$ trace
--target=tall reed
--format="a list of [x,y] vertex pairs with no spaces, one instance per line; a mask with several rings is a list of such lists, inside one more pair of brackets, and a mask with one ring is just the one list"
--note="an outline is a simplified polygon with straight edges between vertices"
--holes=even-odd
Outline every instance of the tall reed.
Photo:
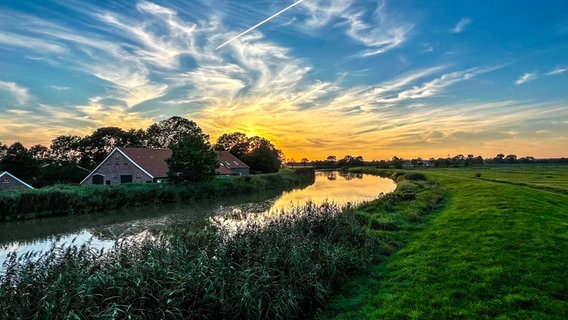
[[84,318],[205,319],[241,318],[286,319],[306,316],[327,299],[335,287],[351,274],[365,270],[371,255],[374,239],[367,234],[366,229],[355,220],[352,211],[341,215],[338,206],[309,204],[288,214],[261,224],[252,221],[229,235],[227,229],[210,225],[196,232],[184,227],[178,227],[163,235],[159,241],[145,241],[137,243],[121,243],[105,254],[85,247],[62,249],[54,248],[40,258],[28,256],[18,259],[14,255],[6,262],[4,275],[0,277],[0,318],[12,319],[23,318],[52,319]]

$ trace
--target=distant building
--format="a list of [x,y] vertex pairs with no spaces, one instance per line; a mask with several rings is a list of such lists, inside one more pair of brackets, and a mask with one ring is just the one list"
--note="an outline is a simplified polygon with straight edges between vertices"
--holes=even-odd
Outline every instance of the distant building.
[[[86,177],[81,182],[82,185],[104,184],[107,185],[117,185],[125,183],[135,183],[160,182],[167,179],[169,169],[166,161],[171,157],[172,153],[171,149],[157,149],[141,148],[117,147]],[[219,175],[248,175],[250,171],[250,167],[227,151],[216,151],[218,159],[220,165],[217,171]]]
[[0,171],[0,191],[14,190],[26,188],[34,189],[32,186],[24,182],[13,175],[6,171]]
[[239,159],[227,151],[216,151],[219,163],[219,167],[217,171],[219,175],[246,175],[250,174],[250,167]]
[[84,185],[102,184],[111,185],[117,185],[125,183],[134,183],[157,182],[167,179],[168,175],[168,166],[166,160],[170,158],[172,154],[172,150],[166,149],[132,148],[125,147],[117,147],[113,151],[80,183]]

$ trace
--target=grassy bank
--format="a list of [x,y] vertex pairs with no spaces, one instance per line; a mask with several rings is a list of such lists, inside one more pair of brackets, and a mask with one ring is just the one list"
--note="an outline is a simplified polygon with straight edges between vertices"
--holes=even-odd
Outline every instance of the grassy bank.
[[[526,168],[512,166],[478,169],[438,169],[423,171],[426,175],[441,184],[449,193],[443,208],[429,219],[422,228],[408,237],[408,245],[385,263],[373,265],[370,275],[354,279],[347,284],[320,315],[322,319],[555,319],[568,318],[568,238],[568,197],[563,191],[568,170],[566,166],[551,170],[535,168],[536,172]],[[481,172],[481,178],[476,178],[477,172]]]
[[[282,319],[310,317],[347,278],[367,272],[370,266],[386,259],[403,244],[404,233],[416,227],[440,200],[444,192],[439,186],[423,179],[422,175],[392,176],[400,183],[396,191],[357,209],[343,212],[337,207],[326,205],[319,207],[310,205],[296,209],[293,213],[264,226],[252,224],[228,238],[226,230],[208,225],[201,231],[196,232],[180,227],[165,235],[164,241],[121,246],[104,256],[86,249],[54,250],[36,262],[32,259],[20,265],[14,256],[8,261],[6,274],[0,280],[0,318],[110,318],[182,319],[253,318]],[[384,210],[382,218],[369,212]]]
[[165,183],[157,184],[130,184],[113,187],[103,186],[57,186],[33,190],[23,190],[15,192],[0,192],[0,222],[58,215],[72,215],[112,210],[147,205],[156,205],[164,203],[171,203],[188,200],[214,198],[267,190],[287,190],[300,186],[307,186],[315,180],[313,170],[294,170],[284,169],[280,173],[237,177],[219,177],[209,182],[182,185]]

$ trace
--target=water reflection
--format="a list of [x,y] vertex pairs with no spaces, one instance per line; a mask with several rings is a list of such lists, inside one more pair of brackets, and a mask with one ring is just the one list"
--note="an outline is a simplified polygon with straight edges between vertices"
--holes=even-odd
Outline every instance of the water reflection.
[[382,194],[393,192],[397,185],[391,180],[365,174],[333,171],[321,171],[316,173],[316,178],[313,184],[304,189],[285,192],[280,196],[260,203],[249,204],[245,206],[227,207],[217,211],[215,215],[209,219],[213,222],[233,230],[246,226],[249,220],[260,222],[268,220],[273,216],[288,212],[292,208],[304,205],[308,203],[318,206],[324,203],[331,203],[339,207],[358,204],[378,198]]
[[226,217],[231,216],[240,218],[256,216],[260,217],[278,214],[295,206],[302,205],[309,201],[317,205],[328,201],[340,206],[359,203],[377,198],[379,194],[393,191],[396,186],[391,180],[369,175],[332,171],[316,172],[315,182],[306,188],[294,190],[280,194],[268,193],[239,198],[177,204],[146,208],[136,208],[113,212],[64,217],[57,217],[9,223],[0,225],[0,265],[4,262],[9,252],[16,252],[20,255],[33,251],[47,251],[54,245],[68,245],[74,240],[74,244],[81,245],[90,241],[89,245],[96,249],[109,249],[118,240],[154,232],[158,232],[173,225],[199,222],[211,216]]

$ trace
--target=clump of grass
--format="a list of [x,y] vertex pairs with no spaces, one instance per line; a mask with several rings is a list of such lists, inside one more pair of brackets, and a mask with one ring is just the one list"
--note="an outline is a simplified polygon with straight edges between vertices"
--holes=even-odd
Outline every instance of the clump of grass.
[[307,316],[326,301],[335,288],[351,275],[366,270],[376,244],[375,239],[369,236],[366,227],[359,222],[354,211],[343,212],[338,206],[309,204],[263,224],[252,222],[230,234],[226,228],[209,225],[200,230],[178,227],[164,234],[159,241],[145,241],[138,243],[121,243],[106,254],[83,247],[62,250],[55,248],[40,258],[28,256],[18,259],[12,255],[5,264],[5,275],[0,276],[0,318],[12,319],[25,318],[47,319],[88,318],[206,319],[251,318],[287,319]]

